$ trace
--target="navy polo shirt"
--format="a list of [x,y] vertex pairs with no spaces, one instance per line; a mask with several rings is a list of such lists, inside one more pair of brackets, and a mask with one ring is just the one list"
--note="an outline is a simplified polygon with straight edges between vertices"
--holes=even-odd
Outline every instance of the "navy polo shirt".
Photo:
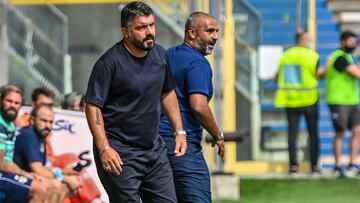
[[37,134],[32,127],[28,127],[20,129],[20,134],[17,138],[15,144],[14,162],[22,169],[28,172],[31,172],[30,164],[34,162],[41,162],[43,166],[44,165],[46,164],[46,155],[45,138],[40,135]]
[[[177,86],[175,90],[178,98],[184,128],[188,135],[188,140],[197,142],[201,141],[203,129],[199,122],[195,118],[191,111],[189,100],[190,94],[204,94],[209,102],[213,94],[212,75],[211,66],[205,57],[199,52],[188,45],[184,43],[183,44],[173,47],[168,50],[169,63],[172,69]],[[173,130],[168,119],[162,114],[159,131],[162,136],[173,136]]]
[[164,144],[158,133],[158,129],[161,110],[161,94],[168,92],[174,89],[176,85],[167,62],[167,55],[165,49],[156,43],[144,58],[138,58],[130,54],[124,46],[123,41],[120,41],[108,50],[95,64],[90,77],[84,102],[93,104],[101,108],[104,120],[106,134],[110,144],[123,157],[128,157],[137,156],[158,148]]

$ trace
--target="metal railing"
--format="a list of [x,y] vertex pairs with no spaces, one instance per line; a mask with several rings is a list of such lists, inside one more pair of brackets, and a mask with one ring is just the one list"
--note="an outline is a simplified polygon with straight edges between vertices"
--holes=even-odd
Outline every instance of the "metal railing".
[[[234,15],[233,16],[235,25],[234,32],[236,44],[235,46],[236,74],[235,72],[236,81],[235,83],[236,89],[241,98],[237,102],[237,112],[244,115],[249,115],[251,119],[243,119],[241,115],[237,115],[237,128],[244,128],[244,126],[250,127],[251,135],[251,144],[245,141],[244,145],[250,144],[251,148],[249,155],[245,155],[242,159],[251,159],[257,157],[260,131],[260,124],[261,116],[259,98],[258,58],[258,52],[257,48],[261,41],[261,24],[262,20],[260,14],[245,0],[233,0],[234,8]],[[241,147],[238,146],[238,155],[245,152],[239,152]]]
[[185,24],[185,20],[192,10],[193,10],[191,6],[193,0],[157,0],[153,1],[150,2],[152,2],[160,8],[166,15],[174,20],[178,25],[183,27]]
[[257,80],[257,48],[260,43],[261,37],[261,18],[258,12],[251,7],[246,1],[242,0],[234,1],[234,14],[235,28],[234,33],[236,41],[236,81],[237,89],[242,93],[244,97],[251,101],[251,92],[253,84],[253,80]]
[[67,23],[67,19],[55,6],[48,5],[44,6],[24,6],[16,7],[8,6],[8,10],[6,20],[10,59],[10,71],[17,70],[10,75],[10,82],[18,78],[18,74],[25,74],[29,72],[31,76],[27,79],[36,81],[42,85],[52,90],[59,99],[63,97],[66,80],[64,76],[65,71],[70,68],[65,66],[65,57],[67,53],[68,40]]
[[151,5],[151,6],[157,15],[157,16],[161,18],[163,22],[169,26],[174,32],[176,34],[180,37],[182,38],[184,34],[184,30],[185,22],[187,18],[192,12],[197,10],[197,6],[196,5],[197,1],[195,0],[148,0],[149,5]]

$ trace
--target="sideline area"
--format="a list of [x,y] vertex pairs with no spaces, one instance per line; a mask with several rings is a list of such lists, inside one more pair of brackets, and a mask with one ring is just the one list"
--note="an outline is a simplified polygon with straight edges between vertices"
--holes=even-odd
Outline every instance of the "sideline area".
[[282,178],[256,178],[240,177],[240,200],[215,200],[214,203],[289,203],[333,203],[346,202],[359,203],[360,201],[359,197],[360,185],[358,179],[345,179],[323,178],[290,178],[285,176]]

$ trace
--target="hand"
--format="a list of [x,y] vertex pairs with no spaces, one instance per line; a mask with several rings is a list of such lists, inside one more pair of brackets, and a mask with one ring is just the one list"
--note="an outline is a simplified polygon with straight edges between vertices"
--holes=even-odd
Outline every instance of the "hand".
[[104,169],[105,171],[113,173],[119,176],[122,171],[122,167],[123,163],[120,157],[120,156],[113,148],[109,147],[109,149],[105,150],[103,154],[102,154],[100,158]]
[[39,179],[41,176],[37,175],[38,174],[31,172],[33,173],[23,172],[18,174],[21,175],[27,178],[35,180]]
[[187,147],[186,135],[177,135],[175,138],[175,148],[174,152],[176,157],[179,157],[185,155],[185,154]]
[[27,178],[32,179],[36,179],[37,177],[35,173],[30,173],[23,171],[25,172],[20,172],[16,174],[21,175]]
[[72,176],[68,175],[64,175],[64,177],[63,182],[66,183],[72,193],[76,193],[77,190],[81,187],[80,178],[79,176],[71,175]]
[[45,178],[35,173],[29,173],[29,177],[34,180],[41,182],[42,182],[46,179]]
[[50,182],[44,177],[32,172],[33,173],[28,173],[29,177],[31,177],[31,178],[33,182],[37,182],[46,187],[46,188],[50,188],[51,186]]
[[221,158],[223,161],[225,157],[225,147],[224,140],[221,139],[216,141],[215,139],[212,143],[212,147],[214,147],[216,144],[218,147],[218,154]]

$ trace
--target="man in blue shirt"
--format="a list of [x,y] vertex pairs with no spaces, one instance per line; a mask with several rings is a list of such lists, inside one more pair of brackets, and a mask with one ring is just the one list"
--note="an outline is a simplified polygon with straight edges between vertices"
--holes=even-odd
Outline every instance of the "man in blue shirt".
[[0,114],[0,202],[15,203],[35,202],[38,203],[44,202],[48,199],[48,194],[51,193],[50,188],[46,181],[42,177],[26,172],[16,165],[13,161],[14,150],[16,137],[15,133],[16,129],[13,122],[16,118],[22,102],[23,96],[22,92],[17,86],[9,85],[4,87],[1,93]]
[[212,53],[217,37],[218,28],[215,19],[206,13],[196,12],[190,15],[186,22],[184,43],[168,49],[169,62],[171,67],[177,84],[176,93],[179,103],[184,128],[187,133],[188,148],[184,157],[176,157],[173,152],[174,138],[173,130],[167,117],[162,114],[159,131],[167,145],[168,149],[168,155],[173,171],[175,185],[178,201],[183,202],[206,203],[211,201],[210,182],[210,178],[207,166],[201,151],[201,147],[200,143],[202,139],[203,127],[214,139],[213,146],[216,144],[219,148],[218,155],[224,159],[225,148],[223,138],[223,134],[217,126],[215,120],[208,103],[213,95],[212,75],[212,71],[209,63],[204,56]]
[[158,132],[161,107],[169,118],[174,129],[178,134],[174,151],[177,156],[182,156],[186,149],[186,137],[182,126],[180,113],[174,89],[175,85],[167,60],[166,50],[155,43],[155,15],[149,6],[141,2],[133,2],[126,5],[121,12],[121,27],[123,39],[108,50],[95,64],[90,77],[85,98],[86,106],[85,111],[90,129],[94,139],[94,156],[98,174],[101,181],[109,196],[110,202],[140,202],[140,196],[143,202],[169,203],[176,202],[176,198],[171,169],[166,153],[166,147]]
[[71,169],[60,170],[59,168],[47,167],[46,150],[45,146],[46,144],[45,138],[50,133],[53,126],[54,114],[52,107],[47,104],[39,104],[32,110],[30,121],[30,126],[21,129],[20,134],[16,140],[15,145],[14,161],[19,167],[28,172],[33,172],[46,178],[53,187],[55,192],[51,196],[51,201],[59,202],[63,202],[66,197],[72,194],[71,192],[75,192],[80,186],[80,178],[77,173]]

